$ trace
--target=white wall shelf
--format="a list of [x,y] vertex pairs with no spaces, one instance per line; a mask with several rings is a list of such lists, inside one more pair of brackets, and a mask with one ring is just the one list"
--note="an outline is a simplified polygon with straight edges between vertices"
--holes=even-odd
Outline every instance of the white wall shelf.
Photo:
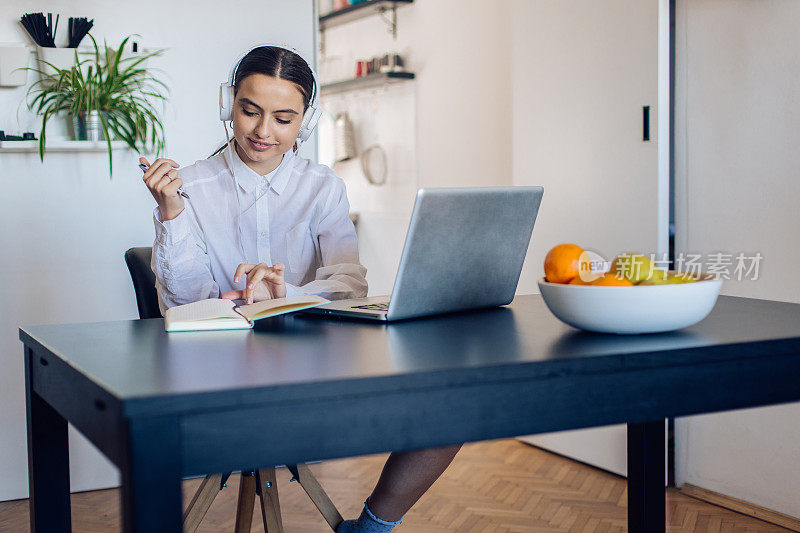
[[323,95],[333,93],[375,87],[390,83],[394,83],[412,80],[415,78],[415,74],[411,72],[388,72],[384,73],[375,73],[356,78],[322,85],[321,92]]
[[[95,50],[90,41],[88,46],[85,43],[77,48],[79,57],[82,56],[94,56]],[[169,47],[150,47],[146,48],[141,48],[139,52],[135,55],[144,55],[159,50],[168,51]],[[37,54],[37,45],[33,44],[24,44],[30,53]],[[101,59],[106,58],[102,48],[102,43],[97,43],[100,50]],[[111,49],[116,50],[115,44],[108,47]],[[58,48],[64,48],[63,46]]]
[[[382,14],[390,10],[394,16],[395,7],[410,4],[414,0],[367,0],[343,9],[333,11],[323,16],[319,17],[319,29],[323,31],[328,28],[348,23],[377,14]],[[392,29],[396,34],[396,19],[394,19]]]
[[[106,141],[84,141],[64,140],[59,139],[46,142],[46,153],[55,152],[106,152],[108,148]],[[38,153],[39,149],[39,140],[27,140],[25,141],[0,141],[0,152],[9,153],[7,152],[22,153]],[[112,150],[121,150],[129,147],[124,141],[111,141]]]

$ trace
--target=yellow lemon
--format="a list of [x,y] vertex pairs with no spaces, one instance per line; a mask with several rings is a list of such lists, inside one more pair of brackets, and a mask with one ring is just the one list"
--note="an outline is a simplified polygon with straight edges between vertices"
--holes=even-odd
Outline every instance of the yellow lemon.
[[697,279],[691,275],[686,273],[682,273],[675,275],[670,275],[666,278],[672,283],[687,283],[696,282]]
[[651,260],[647,257],[641,254],[621,254],[613,259],[609,272],[626,279],[633,284],[637,284],[642,281],[653,277],[656,270]]

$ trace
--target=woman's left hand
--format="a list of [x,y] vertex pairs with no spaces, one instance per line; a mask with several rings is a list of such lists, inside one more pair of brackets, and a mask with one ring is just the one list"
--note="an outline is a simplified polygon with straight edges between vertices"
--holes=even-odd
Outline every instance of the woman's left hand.
[[261,263],[259,264],[241,264],[237,267],[233,282],[238,283],[243,275],[246,275],[247,283],[245,289],[228,291],[222,294],[220,298],[231,299],[244,299],[248,305],[256,301],[286,297],[286,288],[284,278],[284,266],[281,262],[271,266]]

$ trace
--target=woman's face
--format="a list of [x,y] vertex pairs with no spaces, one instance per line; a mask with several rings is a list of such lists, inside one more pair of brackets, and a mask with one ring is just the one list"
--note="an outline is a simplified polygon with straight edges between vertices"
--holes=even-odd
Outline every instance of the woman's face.
[[302,92],[294,83],[267,75],[255,73],[249,75],[241,81],[234,102],[232,128],[237,144],[237,151],[243,162],[260,175],[266,174],[278,167],[284,154],[294,146],[302,121],[304,109]]

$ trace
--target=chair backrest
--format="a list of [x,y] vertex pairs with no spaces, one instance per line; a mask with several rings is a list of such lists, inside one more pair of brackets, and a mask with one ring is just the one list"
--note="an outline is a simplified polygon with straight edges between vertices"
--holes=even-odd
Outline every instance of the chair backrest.
[[150,265],[152,252],[152,247],[138,247],[129,249],[124,253],[125,260],[131,276],[135,292],[140,319],[153,318],[161,318],[161,316],[155,284],[155,277]]

